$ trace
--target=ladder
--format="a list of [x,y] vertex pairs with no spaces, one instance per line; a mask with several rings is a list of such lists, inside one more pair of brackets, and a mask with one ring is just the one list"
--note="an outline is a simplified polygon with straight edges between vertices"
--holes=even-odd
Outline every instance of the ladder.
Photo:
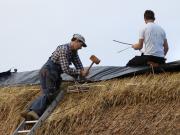
[[[22,135],[24,134],[29,135],[33,135],[38,127],[42,126],[41,125],[49,115],[54,109],[63,98],[64,96],[64,92],[62,89],[53,101],[48,107],[41,117],[37,120],[27,121],[24,119],[17,128],[12,135]],[[27,128],[28,127],[32,127],[29,129],[24,129],[25,127]]]

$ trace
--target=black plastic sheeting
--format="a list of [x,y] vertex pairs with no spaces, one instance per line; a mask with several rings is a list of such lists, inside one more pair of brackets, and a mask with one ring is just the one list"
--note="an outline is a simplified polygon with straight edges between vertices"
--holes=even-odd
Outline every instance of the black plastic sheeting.
[[7,70],[9,71],[1,72],[0,74],[0,78],[3,77],[5,77],[11,75],[11,70]]
[[[98,67],[93,67],[90,71],[90,73],[86,80],[87,82],[91,82],[107,80],[115,78],[119,78],[133,76],[141,74],[148,72],[152,72],[152,68],[148,66],[142,67],[126,67],[108,66],[100,66]],[[0,86],[14,85],[27,84],[38,84],[40,83],[39,78],[39,70],[33,70],[35,71],[19,72],[12,72],[8,71],[0,73]],[[154,72],[156,73],[167,72],[176,72],[180,71],[180,61],[176,61],[174,62],[168,63],[157,68],[154,68]],[[62,78],[64,81],[71,81],[75,80],[70,76],[65,74],[61,74]]]

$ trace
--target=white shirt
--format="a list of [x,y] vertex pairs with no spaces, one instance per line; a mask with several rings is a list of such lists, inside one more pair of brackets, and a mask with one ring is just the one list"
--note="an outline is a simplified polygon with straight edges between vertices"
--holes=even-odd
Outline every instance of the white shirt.
[[164,45],[164,41],[166,38],[166,34],[164,30],[158,25],[154,23],[150,22],[148,22],[140,31],[139,37],[140,39],[144,39],[144,55],[151,55],[159,57],[164,57],[164,48],[163,43]]

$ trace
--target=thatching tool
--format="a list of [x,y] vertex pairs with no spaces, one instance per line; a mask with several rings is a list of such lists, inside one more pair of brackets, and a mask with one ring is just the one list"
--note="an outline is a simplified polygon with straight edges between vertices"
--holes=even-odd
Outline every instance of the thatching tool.
[[119,53],[131,48],[133,47],[128,47],[119,51],[117,52]]
[[132,47],[133,44],[122,42],[115,40],[112,41],[120,43],[122,44],[131,45]]
[[94,63],[97,64],[101,63],[100,62],[100,58],[99,60],[95,55],[92,55],[90,58],[90,59],[92,62],[88,69],[87,70],[88,73],[91,67],[92,67]]
[[[134,44],[124,42],[118,41],[117,40],[113,40],[114,42],[118,42],[119,43],[128,45],[132,46]],[[130,48],[131,48],[133,47],[128,47],[124,49],[123,49],[117,52],[119,53],[124,51]],[[143,53],[140,49],[139,51],[142,53]]]
[[[92,85],[90,85],[87,83],[82,84],[78,83],[75,79],[75,85],[71,86],[68,86],[67,92],[85,92],[89,91],[89,90],[91,86]],[[88,67],[87,72],[89,72],[89,71],[93,65],[95,62],[95,64],[99,64],[100,63],[100,59],[99,59],[94,55],[93,54],[90,58],[90,59],[92,62],[90,66]]]
[[[69,86],[67,91],[70,92],[85,92],[89,91],[90,87],[92,86],[86,83],[82,84],[80,84],[76,81],[75,80],[75,85],[71,86]],[[100,59],[99,59],[94,55],[93,54],[90,58],[90,59],[92,62],[88,69],[87,70],[88,73],[89,71],[93,65],[95,62],[95,64],[99,64],[100,63]]]

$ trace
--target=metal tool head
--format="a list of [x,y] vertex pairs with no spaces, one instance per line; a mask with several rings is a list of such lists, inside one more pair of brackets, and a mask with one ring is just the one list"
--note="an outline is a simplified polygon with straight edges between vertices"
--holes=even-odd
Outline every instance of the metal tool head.
[[100,63],[100,59],[99,59],[94,55],[93,54],[90,58],[90,59],[93,63],[98,64]]

